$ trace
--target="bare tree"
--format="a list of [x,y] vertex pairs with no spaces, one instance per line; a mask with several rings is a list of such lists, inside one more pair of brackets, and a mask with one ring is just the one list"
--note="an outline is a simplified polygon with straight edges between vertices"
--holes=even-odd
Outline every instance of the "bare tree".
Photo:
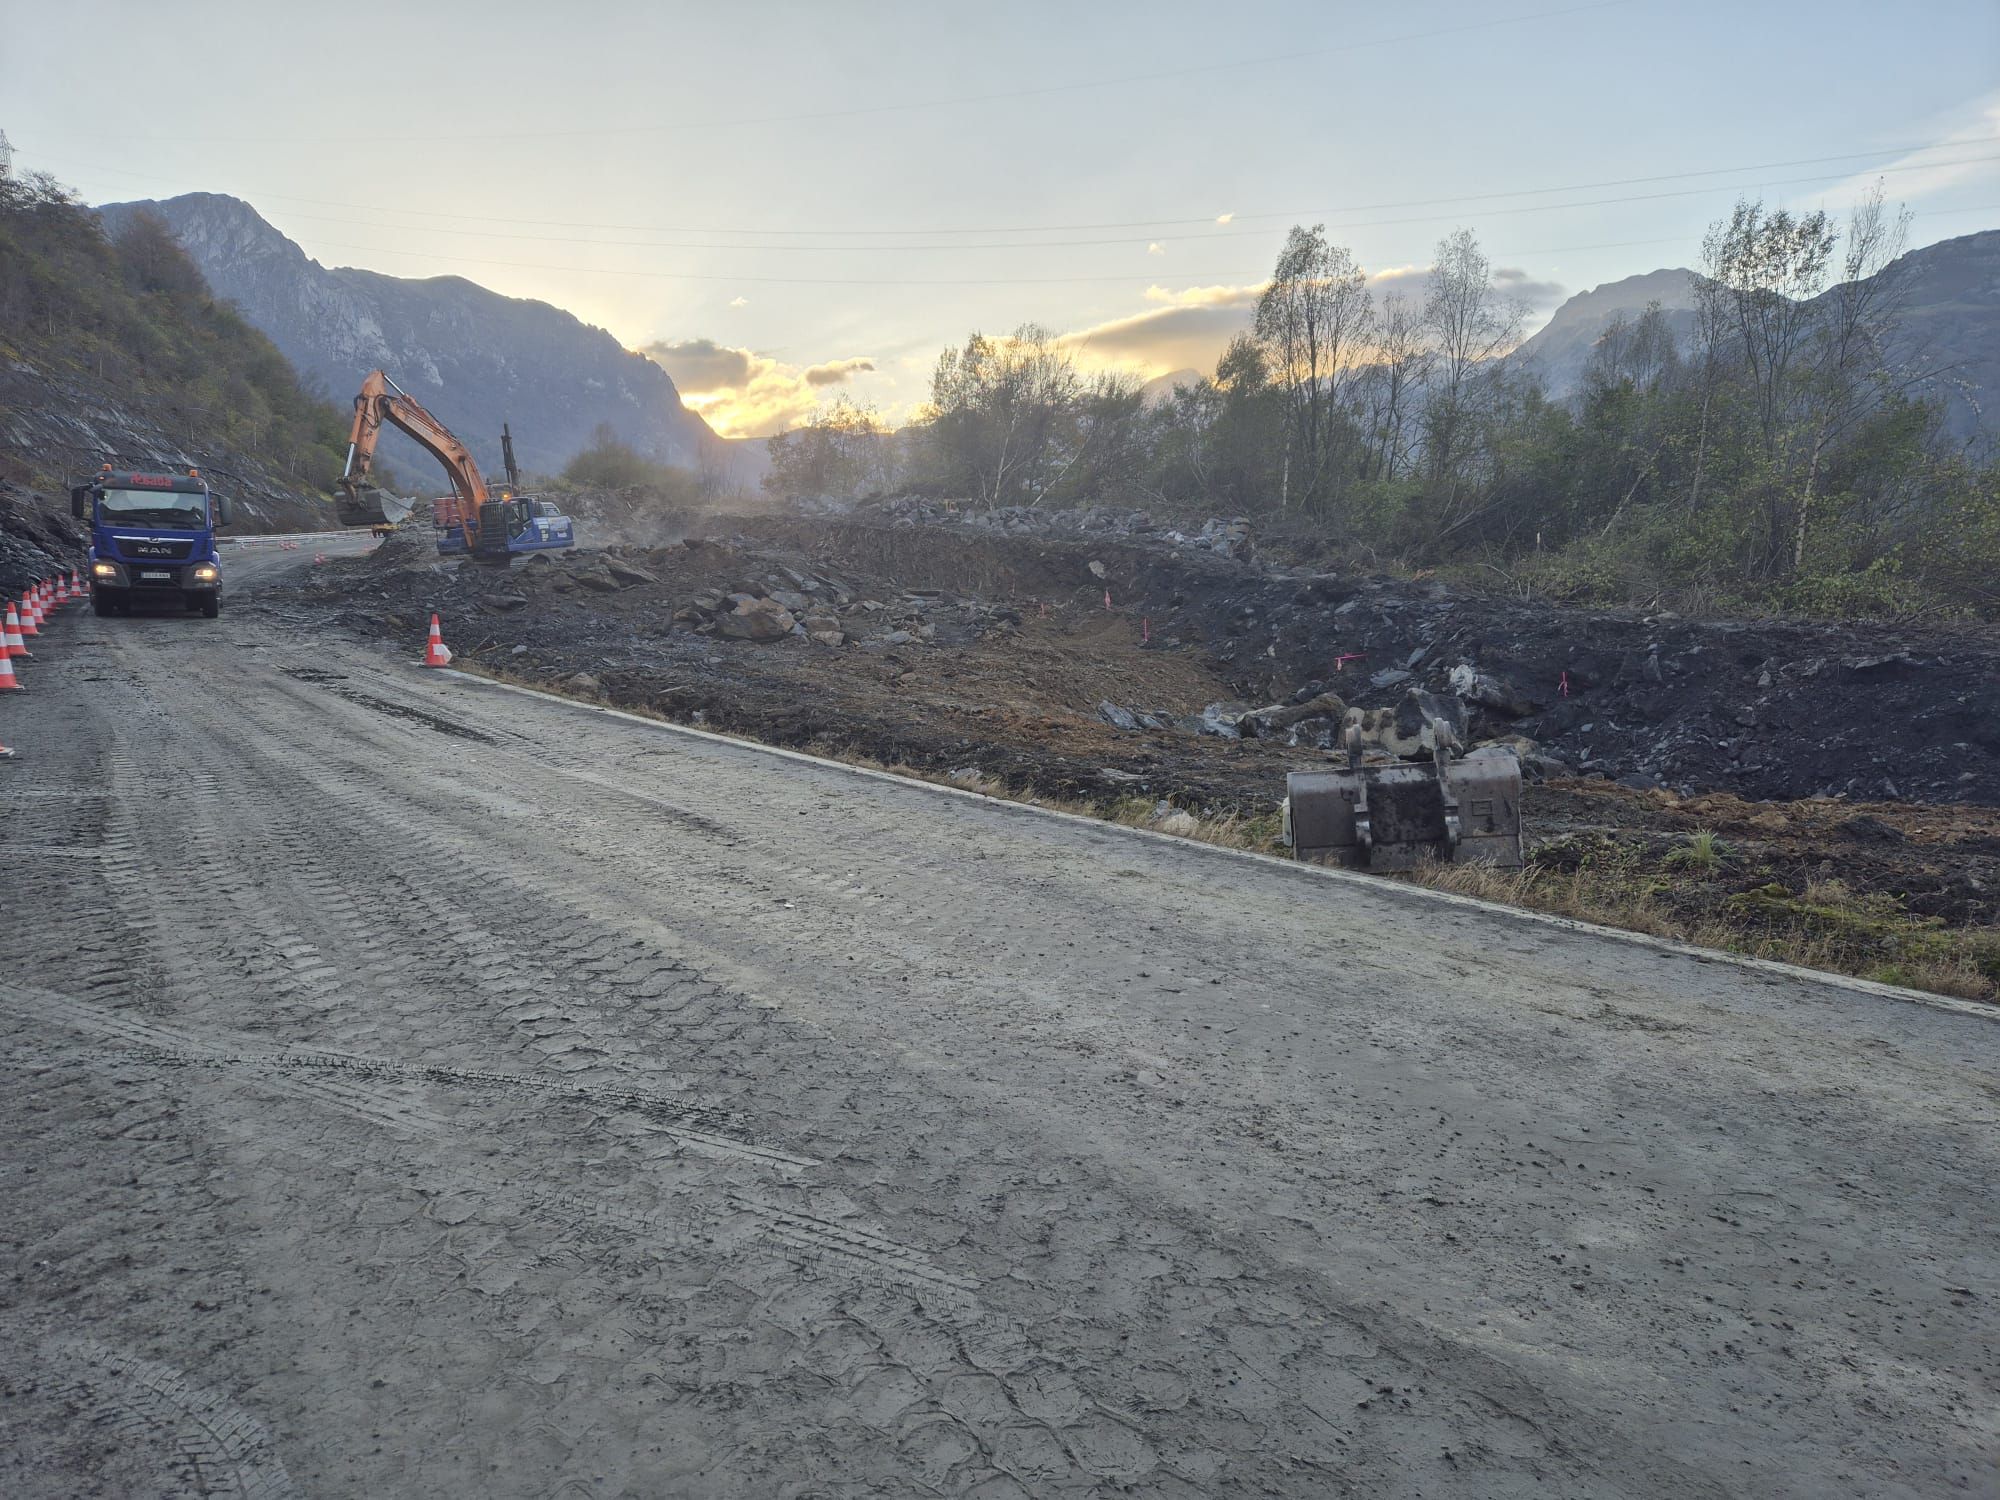
[[1411,442],[1409,430],[1415,394],[1426,378],[1432,355],[1421,313],[1398,291],[1383,296],[1374,317],[1374,357],[1364,373],[1364,384],[1371,449],[1368,470],[1370,477],[1393,480],[1408,465]]
[[961,350],[946,349],[933,372],[931,400],[923,416],[932,458],[944,481],[994,505],[1013,500],[1037,503],[1074,458],[1061,441],[1073,424],[1084,387],[1071,357],[1052,330],[1026,323],[1009,338],[995,341],[975,333]]
[[1727,363],[1742,372],[1770,479],[1764,488],[1764,541],[1760,567],[1769,572],[1802,566],[1821,496],[1821,474],[1830,445],[1880,406],[1896,385],[1889,373],[1887,344],[1900,313],[1904,286],[1892,266],[1906,244],[1909,215],[1888,212],[1879,186],[1855,207],[1846,225],[1844,252],[1835,260],[1843,234],[1825,210],[1798,216],[1745,199],[1704,240],[1704,274],[1697,283],[1698,325],[1708,369]]
[[1820,475],[1829,444],[1879,405],[1889,387],[1887,342],[1904,306],[1907,279],[1894,266],[1906,246],[1911,215],[1906,207],[1893,215],[1887,211],[1880,182],[1850,213],[1846,229],[1841,281],[1822,297],[1807,402],[1811,411],[1809,451],[1793,536],[1792,566],[1799,569],[1804,560]]
[[1470,230],[1460,229],[1438,242],[1421,320],[1432,354],[1428,370],[1424,416],[1425,458],[1434,479],[1457,479],[1462,469],[1483,393],[1477,388],[1499,358],[1518,344],[1525,308],[1502,296],[1492,284],[1490,262]]
[[1784,210],[1766,213],[1761,202],[1739,200],[1728,219],[1712,226],[1703,243],[1704,273],[1696,295],[1716,304],[1712,322],[1730,340],[1747,371],[1767,452],[1776,458],[1785,440],[1795,388],[1792,375],[1811,338],[1817,318],[1812,301],[1823,289],[1838,232],[1824,210],[1797,217]]
[[1328,243],[1322,225],[1292,228],[1256,311],[1255,332],[1268,351],[1271,371],[1286,393],[1287,462],[1281,502],[1289,506],[1295,494],[1307,504],[1322,504],[1337,483],[1341,451],[1339,409],[1342,377],[1350,373],[1362,351],[1373,312],[1364,275],[1349,249]]

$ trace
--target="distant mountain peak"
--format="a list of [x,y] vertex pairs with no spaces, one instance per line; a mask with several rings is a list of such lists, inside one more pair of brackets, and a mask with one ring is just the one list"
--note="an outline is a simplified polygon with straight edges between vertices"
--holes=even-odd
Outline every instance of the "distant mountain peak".
[[[382,367],[497,468],[500,424],[510,422],[522,465],[534,471],[557,472],[585,445],[598,424],[609,423],[638,453],[693,469],[725,447],[700,417],[684,406],[670,376],[652,361],[628,353],[613,336],[546,302],[505,296],[459,276],[407,279],[356,268],[322,266],[242,199],[215,193],[191,193],[168,199],[104,205],[97,211],[110,232],[139,211],[154,213],[169,226],[220,297],[232,302],[315,384],[337,403],[345,403],[371,368]],[[427,465],[410,449],[399,458]]]
[[[1983,394],[2000,389],[2000,228],[1939,241],[1905,253],[1887,271],[1902,279],[1902,339],[1891,355],[1918,369],[1936,371],[1915,388],[1930,391],[1942,404],[1950,430],[1964,440],[2000,432],[2000,405]],[[1683,349],[1693,343],[1696,272],[1675,267],[1624,278],[1575,295],[1558,308],[1547,324],[1509,356],[1510,362],[1533,371],[1549,395],[1562,400],[1581,391],[1593,348],[1619,317],[1634,321],[1656,302]]]

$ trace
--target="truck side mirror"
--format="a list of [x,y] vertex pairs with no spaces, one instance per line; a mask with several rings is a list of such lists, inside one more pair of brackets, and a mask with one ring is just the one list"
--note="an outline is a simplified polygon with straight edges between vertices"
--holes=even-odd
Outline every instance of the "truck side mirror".
[[225,526],[233,523],[233,508],[231,503],[226,497],[219,495],[213,496],[214,524],[218,526]]
[[74,518],[81,520],[88,518],[90,489],[88,485],[71,487],[69,492],[71,513]]

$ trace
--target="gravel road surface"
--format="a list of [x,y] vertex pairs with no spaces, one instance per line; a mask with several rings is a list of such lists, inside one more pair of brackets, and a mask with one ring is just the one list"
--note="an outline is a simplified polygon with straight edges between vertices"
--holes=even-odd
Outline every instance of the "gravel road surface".
[[224,619],[59,617],[0,727],[24,758],[0,768],[0,1485],[7,1496],[1880,1496],[2000,1493],[2000,1256],[1994,1230],[2000,1017],[1666,949],[775,755],[414,667],[258,598],[257,582],[301,555],[241,553]]

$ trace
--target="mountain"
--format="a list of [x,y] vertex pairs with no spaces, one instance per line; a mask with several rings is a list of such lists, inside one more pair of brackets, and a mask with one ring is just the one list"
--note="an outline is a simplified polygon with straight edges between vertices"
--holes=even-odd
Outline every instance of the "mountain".
[[1679,268],[1658,270],[1608,283],[1568,298],[1545,325],[1510,355],[1510,361],[1535,371],[1548,395],[1563,399],[1580,391],[1593,347],[1619,317],[1635,322],[1654,301],[1659,303],[1679,343],[1685,348],[1693,335],[1694,272]]
[[[345,408],[367,372],[379,366],[451,428],[491,470],[499,470],[501,423],[510,423],[520,464],[529,471],[557,472],[586,444],[598,423],[609,423],[624,441],[647,458],[692,469],[730,462],[731,450],[681,400],[670,376],[653,361],[624,349],[613,335],[545,302],[506,297],[460,277],[400,278],[359,269],[322,266],[243,201],[226,195],[195,193],[168,199],[103,205],[97,212],[113,236],[143,210],[163,219],[219,296],[231,302],[287,356],[305,379]],[[430,461],[404,439],[384,446],[399,475],[429,477]]]
[[[1901,278],[1901,335],[1891,353],[1892,362],[1916,379],[1916,388],[1942,402],[1948,431],[1961,442],[2000,440],[2000,229],[1944,240],[1906,253],[1882,273]],[[1612,282],[1568,299],[1545,326],[1509,356],[1510,361],[1535,371],[1549,395],[1561,399],[1578,393],[1593,347],[1618,316],[1635,321],[1651,303],[1659,303],[1684,352],[1693,341],[1694,272],[1670,268]]]
[[[20,487],[20,515],[65,509],[64,484],[105,464],[152,470],[197,469],[235,502],[239,528],[248,531],[324,526],[333,520],[321,490],[341,460],[347,422],[342,410],[309,394],[280,352],[240,314],[214,297],[195,266],[159,224],[138,219],[114,240],[106,240],[92,212],[49,183],[0,175],[0,484]],[[17,529],[0,516],[0,534]]]
[[1895,264],[1904,273],[1901,362],[1913,370],[1926,372],[1920,387],[1943,399],[1948,429],[1959,439],[2000,439],[2000,230],[1988,230],[1939,242],[1908,253]]
[[1176,389],[1185,386],[1191,388],[1198,385],[1205,378],[1200,371],[1190,368],[1173,371],[1146,381],[1140,389],[1141,400],[1146,407],[1150,408],[1164,405],[1170,402]]

